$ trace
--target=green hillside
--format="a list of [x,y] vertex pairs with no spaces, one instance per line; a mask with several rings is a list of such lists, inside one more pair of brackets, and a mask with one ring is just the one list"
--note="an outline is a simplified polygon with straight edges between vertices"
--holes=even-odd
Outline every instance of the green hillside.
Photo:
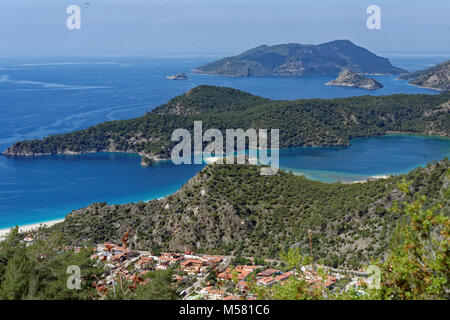
[[152,250],[165,250],[172,252],[191,250],[198,252],[277,258],[281,252],[291,247],[299,247],[304,254],[309,254],[308,230],[312,230],[312,240],[315,259],[331,266],[345,266],[356,268],[374,258],[383,258],[387,253],[389,240],[401,214],[390,210],[394,203],[407,200],[398,187],[404,178],[412,183],[410,190],[417,195],[427,195],[431,205],[436,201],[444,202],[448,213],[448,200],[443,200],[443,190],[449,186],[449,160],[445,160],[417,169],[405,176],[398,176],[365,183],[345,184],[328,184],[314,181],[282,171],[273,176],[261,176],[257,166],[241,165],[208,165],[176,193],[161,200],[154,200],[147,203],[116,205],[98,203],[69,214],[64,221],[46,231],[62,230],[64,243],[73,245],[96,244],[108,241],[119,242],[124,233],[129,231],[132,245],[139,249]]
[[4,155],[36,155],[66,153],[82,153],[107,151],[139,153],[150,159],[161,159],[168,158],[175,143],[170,141],[171,135],[175,129],[182,128],[193,131],[194,120],[203,120],[203,129],[216,128],[225,133],[226,128],[280,129],[280,147],[340,145],[349,145],[351,138],[381,135],[391,131],[450,136],[450,116],[448,108],[441,107],[450,101],[450,92],[439,95],[413,95],[367,96],[333,99],[315,99],[288,101],[276,101],[255,96],[235,89],[210,86],[199,86],[157,108],[143,116],[135,119],[107,122],[83,130],[52,136],[39,140],[17,142],[5,151]]

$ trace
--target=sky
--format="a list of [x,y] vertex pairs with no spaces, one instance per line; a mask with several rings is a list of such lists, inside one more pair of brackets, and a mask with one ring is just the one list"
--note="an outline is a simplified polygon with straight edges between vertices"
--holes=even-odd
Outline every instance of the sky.
[[[0,0],[0,56],[68,56],[125,55],[129,54],[146,55],[212,55],[237,54],[254,47],[264,44],[270,45],[284,43],[316,44],[339,39],[347,39],[376,53],[391,52],[450,52],[450,0],[259,0]],[[66,10],[69,5],[78,5],[81,9],[81,30],[69,30],[66,26],[67,15]],[[381,29],[369,30],[366,25],[368,7],[375,4],[381,8]]]

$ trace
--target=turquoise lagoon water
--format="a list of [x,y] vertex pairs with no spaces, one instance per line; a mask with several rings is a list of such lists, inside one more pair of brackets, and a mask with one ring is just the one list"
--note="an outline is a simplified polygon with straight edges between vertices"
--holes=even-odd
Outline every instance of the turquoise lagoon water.
[[[199,75],[191,75],[188,81],[167,81],[164,76],[180,72],[188,72],[199,65],[216,59],[218,57],[184,58],[134,58],[85,59],[73,58],[0,59],[0,149],[4,150],[17,140],[41,138],[48,135],[78,130],[104,121],[137,117],[172,98],[200,84],[228,86],[273,99],[326,98],[373,94],[412,93],[436,94],[438,92],[408,85],[406,81],[396,79],[392,76],[376,76],[386,87],[373,93],[358,89],[323,86],[331,77],[278,78],[274,77],[252,78],[227,78]],[[203,165],[188,165],[176,166],[169,162],[164,162],[150,168],[141,167],[139,157],[135,155],[113,154],[89,154],[85,155],[20,158],[0,157],[0,228],[39,222],[61,218],[71,211],[95,202],[121,203],[143,201],[163,197],[176,191],[200,169]],[[392,135],[376,138],[354,139],[351,147],[295,148],[281,151],[280,166],[311,178],[327,182],[357,180],[376,175],[403,173],[432,160],[439,160],[449,155],[450,143],[448,139],[414,136]],[[396,65],[412,70],[419,69],[446,59],[433,56],[394,56]]]
[[325,182],[345,182],[365,180],[372,177],[406,173],[433,160],[439,160],[450,156],[450,139],[435,137],[428,137],[413,135],[387,135],[378,137],[351,139],[351,146],[341,147],[325,147],[293,148],[280,151],[280,167],[285,170],[304,175],[308,178]]

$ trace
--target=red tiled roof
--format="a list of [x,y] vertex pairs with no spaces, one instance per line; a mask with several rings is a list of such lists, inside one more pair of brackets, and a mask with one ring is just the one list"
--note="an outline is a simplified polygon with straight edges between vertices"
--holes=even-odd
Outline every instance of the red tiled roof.
[[281,281],[286,279],[293,275],[293,273],[291,272],[287,272],[283,274],[276,277],[275,276],[276,281]]
[[225,291],[224,290],[216,289],[212,288],[214,287],[208,286],[210,287],[206,287],[205,289],[208,293],[212,294],[223,295],[225,294]]
[[278,272],[279,272],[281,271],[276,269],[270,268],[267,269],[258,273],[257,276],[262,276],[264,277],[273,275],[277,273]]
[[203,265],[204,263],[203,261],[196,259],[188,259],[184,261],[179,264],[184,267],[185,267],[191,264],[199,265]]

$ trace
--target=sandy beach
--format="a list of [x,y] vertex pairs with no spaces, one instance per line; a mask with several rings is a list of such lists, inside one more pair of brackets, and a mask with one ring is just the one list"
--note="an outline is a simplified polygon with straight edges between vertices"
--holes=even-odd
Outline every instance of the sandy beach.
[[[19,226],[19,231],[22,232],[26,232],[31,231],[37,229],[42,226],[43,227],[49,227],[53,225],[64,221],[64,219],[57,219],[59,220],[55,220],[33,224]],[[11,228],[8,228],[4,229],[0,229],[0,240],[1,240],[9,233]]]
[[386,179],[390,177],[392,175],[378,175],[376,176],[372,176],[364,180],[358,180],[356,181],[344,182],[348,184],[361,183],[365,183],[371,181],[382,179]]

